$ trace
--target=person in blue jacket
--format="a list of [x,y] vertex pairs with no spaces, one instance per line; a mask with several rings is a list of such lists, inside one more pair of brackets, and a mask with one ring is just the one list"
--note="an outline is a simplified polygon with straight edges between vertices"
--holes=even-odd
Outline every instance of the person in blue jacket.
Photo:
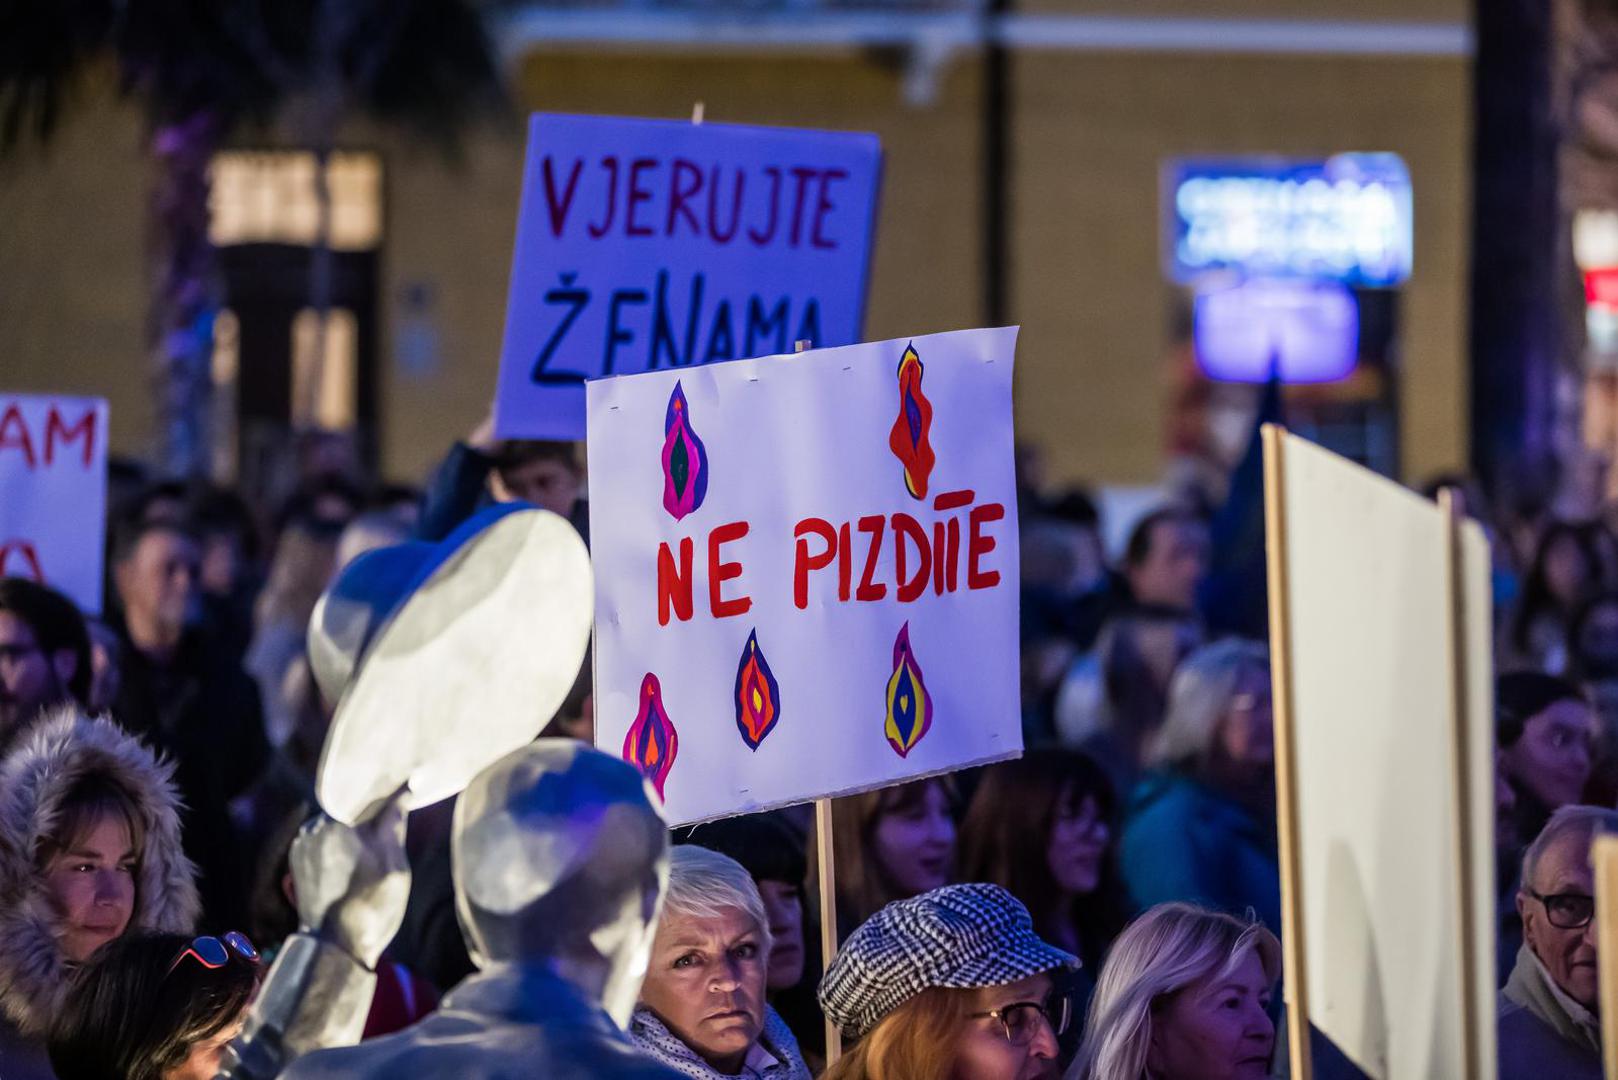
[[1267,651],[1261,643],[1229,638],[1198,650],[1186,659],[1173,676],[1164,724],[1146,750],[1147,775],[1134,793],[1122,833],[1120,863],[1124,880],[1136,903],[1143,908],[1171,901],[1192,902],[1240,916],[1250,911],[1267,927],[1279,931],[1281,913],[1273,769],[1273,723]]

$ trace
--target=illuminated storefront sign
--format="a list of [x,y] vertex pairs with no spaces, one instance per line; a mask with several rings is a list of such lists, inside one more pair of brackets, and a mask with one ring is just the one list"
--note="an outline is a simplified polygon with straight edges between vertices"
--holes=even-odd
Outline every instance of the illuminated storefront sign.
[[1411,273],[1413,244],[1411,186],[1407,168],[1396,154],[1339,154],[1323,161],[1269,159],[1181,160],[1170,163],[1165,174],[1165,263],[1170,278],[1189,284],[1220,270],[1253,277],[1288,277],[1329,280],[1362,287],[1388,287],[1404,281]]
[[1272,366],[1278,364],[1283,383],[1330,382],[1346,377],[1356,366],[1358,346],[1358,307],[1350,291],[1339,283],[1290,280],[1257,280],[1209,291],[1195,297],[1194,342],[1198,363],[1209,377],[1224,381],[1261,382],[1268,380]]

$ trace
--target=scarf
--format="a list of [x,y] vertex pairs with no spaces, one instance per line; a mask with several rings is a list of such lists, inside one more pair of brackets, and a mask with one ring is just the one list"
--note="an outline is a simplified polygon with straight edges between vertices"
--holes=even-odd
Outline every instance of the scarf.
[[1585,1008],[1572,999],[1555,984],[1541,962],[1525,943],[1518,953],[1518,959],[1503,991],[1504,998],[1525,1009],[1552,1029],[1560,1039],[1600,1056],[1601,1051],[1600,1021]]
[[[675,1035],[649,1010],[642,1006],[635,1010],[629,1026],[629,1034],[641,1052],[664,1066],[695,1080],[733,1080],[730,1076],[715,1069]],[[756,1073],[765,1080],[813,1080],[804,1062],[795,1038],[776,1011],[766,1004],[763,1028],[753,1051],[749,1053],[749,1065],[760,1047],[775,1059]],[[751,1076],[744,1067],[743,1076]]]

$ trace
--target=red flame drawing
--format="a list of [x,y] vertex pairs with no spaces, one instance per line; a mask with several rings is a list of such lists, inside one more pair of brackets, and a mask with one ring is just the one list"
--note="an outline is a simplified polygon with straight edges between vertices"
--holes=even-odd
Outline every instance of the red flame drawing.
[[780,701],[779,686],[759,646],[755,629],[750,634],[744,648],[737,675],[735,694],[738,728],[743,739],[752,750],[756,751],[763,740],[774,728],[780,719]]
[[907,345],[897,371],[900,402],[899,413],[890,432],[889,447],[903,465],[906,488],[915,499],[926,498],[930,473],[935,463],[935,456],[929,440],[933,411],[931,404],[922,391],[923,365],[912,345]]
[[637,767],[652,783],[659,797],[663,797],[665,783],[678,752],[678,734],[663,705],[660,684],[655,674],[647,673],[642,682],[638,715],[626,734],[622,755],[624,759]]

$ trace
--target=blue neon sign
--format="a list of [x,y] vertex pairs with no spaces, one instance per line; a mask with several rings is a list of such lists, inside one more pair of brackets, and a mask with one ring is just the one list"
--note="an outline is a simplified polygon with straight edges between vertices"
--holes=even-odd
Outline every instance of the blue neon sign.
[[1335,281],[1360,287],[1388,287],[1405,281],[1411,272],[1413,253],[1411,182],[1404,162],[1394,153],[1336,155],[1325,160],[1303,161],[1266,158],[1174,161],[1165,169],[1165,265],[1170,279],[1191,284],[1219,271],[1234,271],[1250,277],[1288,277]]

